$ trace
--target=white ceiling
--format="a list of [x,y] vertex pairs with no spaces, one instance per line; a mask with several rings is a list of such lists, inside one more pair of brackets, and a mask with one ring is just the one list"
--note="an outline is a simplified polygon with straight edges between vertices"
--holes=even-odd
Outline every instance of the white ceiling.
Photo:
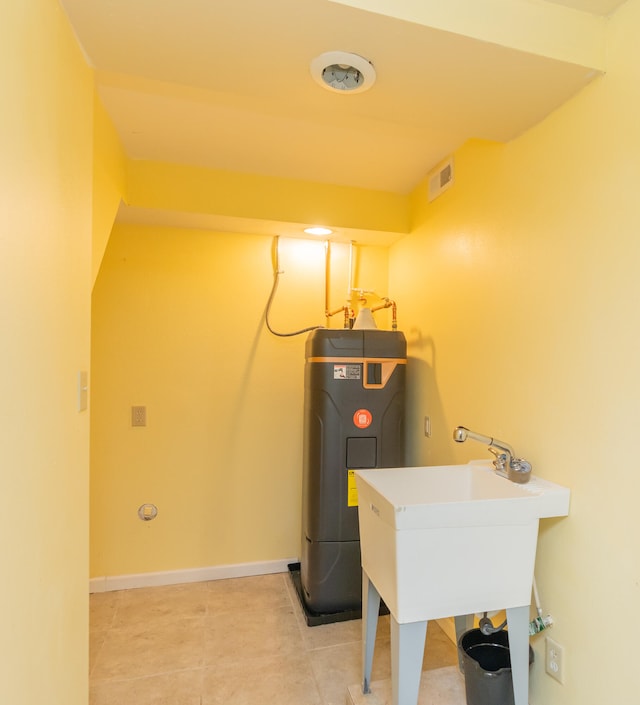
[[[411,0],[124,0],[61,0],[90,64],[95,67],[99,92],[129,157],[408,193],[436,163],[472,137],[506,142],[531,127],[581,89],[602,67],[526,46],[525,50],[494,39],[490,27],[469,32],[469,12],[460,13],[460,31],[452,15],[441,25],[420,17],[410,21]],[[447,0],[460,7],[486,8],[482,22],[500,24],[511,10],[549,10],[543,36],[561,20],[584,25],[585,13],[607,16],[623,2],[615,0],[487,0]],[[310,77],[309,62],[320,53],[337,49],[359,53],[373,62],[378,78],[372,90],[355,95],[332,93],[319,87]],[[441,6],[441,0],[423,0],[422,9]],[[375,13],[361,8],[375,5]],[[575,44],[573,35],[563,43]]]
[[606,16],[614,12],[625,0],[547,0],[555,4],[562,5],[580,10],[586,12],[594,14]]

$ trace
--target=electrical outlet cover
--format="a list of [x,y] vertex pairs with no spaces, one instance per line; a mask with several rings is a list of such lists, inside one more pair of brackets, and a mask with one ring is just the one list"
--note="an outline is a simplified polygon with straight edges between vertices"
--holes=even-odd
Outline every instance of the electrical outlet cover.
[[550,676],[562,684],[564,679],[564,648],[552,639],[550,637],[546,637],[545,644],[545,670]]

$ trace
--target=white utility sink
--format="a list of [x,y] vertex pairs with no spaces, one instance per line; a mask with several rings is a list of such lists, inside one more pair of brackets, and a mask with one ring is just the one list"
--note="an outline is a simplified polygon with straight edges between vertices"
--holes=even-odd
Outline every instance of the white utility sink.
[[395,619],[400,623],[497,610],[530,603],[539,518],[568,515],[570,490],[535,476],[526,484],[516,484],[496,474],[490,461],[474,461],[465,465],[356,470],[359,505],[360,537],[363,569],[381,594]]
[[496,474],[491,463],[475,461],[465,465],[362,470],[356,471],[363,578],[363,693],[369,693],[379,605],[381,597],[391,612],[392,705],[417,705],[426,629],[429,620],[506,609],[515,705],[526,705],[528,698],[528,625],[539,518],[567,516],[569,508],[569,489],[533,476],[527,484],[517,484]]

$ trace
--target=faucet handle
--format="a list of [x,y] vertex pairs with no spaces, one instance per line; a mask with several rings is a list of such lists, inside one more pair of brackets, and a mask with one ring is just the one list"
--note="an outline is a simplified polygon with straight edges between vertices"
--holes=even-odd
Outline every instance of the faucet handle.
[[527,461],[521,458],[513,458],[511,465],[512,469],[513,469],[517,472],[524,472],[522,473],[530,472],[532,468],[531,464]]
[[532,465],[529,462],[521,458],[513,458],[510,463],[509,468],[508,476],[511,481],[522,484],[527,483],[531,476]]
[[508,458],[507,454],[499,449],[489,445],[488,449],[495,457],[493,464],[496,471],[506,476],[506,469]]

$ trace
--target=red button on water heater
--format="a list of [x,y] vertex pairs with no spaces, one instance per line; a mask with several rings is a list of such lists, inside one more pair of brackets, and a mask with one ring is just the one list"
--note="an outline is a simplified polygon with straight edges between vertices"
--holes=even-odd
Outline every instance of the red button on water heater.
[[370,426],[372,422],[372,415],[370,411],[366,409],[358,409],[353,416],[353,422],[356,427],[362,429],[366,428]]

